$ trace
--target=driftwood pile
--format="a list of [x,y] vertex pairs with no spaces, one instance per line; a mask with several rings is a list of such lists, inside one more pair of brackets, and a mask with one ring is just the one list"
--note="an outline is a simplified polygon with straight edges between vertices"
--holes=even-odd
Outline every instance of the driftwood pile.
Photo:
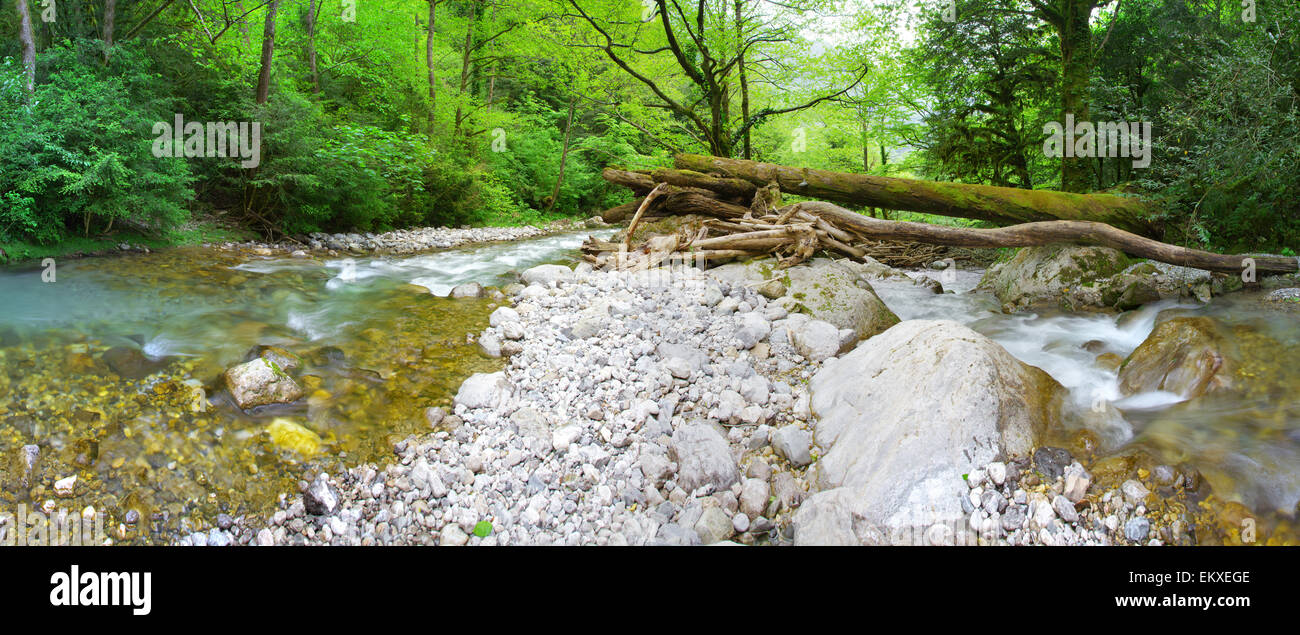
[[[677,155],[676,168],[634,171],[606,168],[604,179],[632,190],[635,200],[602,213],[605,222],[631,221],[621,241],[590,240],[583,246],[584,256],[591,263],[627,269],[655,268],[672,258],[692,259],[694,266],[709,266],[731,259],[773,255],[786,268],[824,251],[859,260],[872,258],[893,266],[920,266],[945,258],[944,246],[974,248],[1039,246],[1059,243],[1110,247],[1142,259],[1236,275],[1248,270],[1264,275],[1296,272],[1300,263],[1296,258],[1218,254],[1164,243],[1146,236],[1158,231],[1147,222],[1149,206],[1137,198],[932,182],[832,172],[699,155]],[[859,206],[910,211],[984,220],[1007,227],[975,228],[876,219],[821,200],[782,205],[783,193]],[[637,230],[646,220],[670,216],[699,218],[698,222],[683,223],[669,234],[639,238]]]
[[[643,269],[659,266],[675,254],[690,259],[695,266],[711,266],[728,260],[773,255],[782,268],[801,263],[820,251],[861,261],[872,259],[897,267],[921,267],[947,257],[947,248],[915,241],[874,240],[802,208],[804,204],[781,205],[780,188],[774,183],[760,189],[747,182],[682,171],[632,172],[606,169],[606,179],[629,186],[640,195],[633,203],[603,213],[606,221],[621,222],[630,212],[631,220],[620,241],[589,240],[582,246],[585,259],[601,267],[611,263],[622,269]],[[687,219],[667,233],[642,238],[637,232],[644,222],[675,215]]]

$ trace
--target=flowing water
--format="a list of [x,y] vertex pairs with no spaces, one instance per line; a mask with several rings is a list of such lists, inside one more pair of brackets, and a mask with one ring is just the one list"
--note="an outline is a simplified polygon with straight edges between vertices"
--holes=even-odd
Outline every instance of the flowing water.
[[[1103,456],[1141,450],[1168,464],[1194,467],[1209,481],[1216,496],[1245,506],[1254,513],[1285,520],[1293,518],[1300,502],[1300,402],[1295,389],[1300,386],[1300,369],[1293,363],[1300,348],[1300,313],[1262,304],[1256,294],[1240,293],[1214,298],[1211,303],[1166,300],[1118,315],[1099,313],[1001,313],[996,299],[986,292],[974,290],[982,271],[958,271],[944,281],[945,288],[956,292],[939,295],[908,283],[884,281],[872,283],[882,299],[902,319],[954,319],[993,339],[1019,359],[1048,372],[1071,392],[1066,408],[1075,422],[1098,436]],[[1231,355],[1241,362],[1234,375],[1235,389],[1210,393],[1191,399],[1157,390],[1126,396],[1121,392],[1118,377],[1119,364],[1150,335],[1157,321],[1176,316],[1206,316],[1219,324],[1232,343]]]
[[[393,441],[429,428],[422,414],[427,406],[445,406],[468,374],[500,369],[501,361],[483,356],[466,337],[484,329],[495,300],[438,298],[458,283],[505,284],[514,270],[573,257],[585,234],[572,234],[408,256],[328,259],[265,257],[204,247],[60,263],[55,282],[43,282],[40,268],[0,269],[0,512],[53,499],[62,507],[111,510],[111,527],[135,509],[141,518],[126,541],[157,541],[210,521],[219,513],[266,512],[282,493],[295,491],[308,461],[325,469],[388,457]],[[1263,311],[1245,294],[1228,295],[1204,306],[1165,300],[1124,314],[1002,314],[993,296],[973,289],[982,272],[966,270],[943,282],[953,293],[938,295],[908,283],[874,282],[878,295],[903,319],[955,319],[997,341],[1022,361],[1043,369],[1069,389],[1068,420],[1096,435],[1104,455],[1139,448],[1172,465],[1190,465],[1205,475],[1218,495],[1260,514],[1292,516],[1300,499],[1300,408],[1295,395],[1300,373],[1290,361],[1300,349],[1300,326],[1295,313]],[[1165,311],[1213,317],[1234,335],[1241,389],[1187,401],[1160,391],[1124,397],[1117,382],[1117,363],[1139,346]],[[234,406],[224,388],[223,370],[247,359],[258,346],[277,346],[303,358],[296,375],[307,396],[294,404],[266,406],[247,413]],[[286,421],[316,433],[320,445],[285,444],[268,431]],[[42,456],[32,483],[22,482],[21,447],[38,444]],[[53,481],[76,475],[73,496],[58,500]]]
[[[324,466],[388,457],[393,441],[428,428],[422,412],[429,406],[447,407],[461,381],[470,374],[500,369],[500,360],[484,357],[466,337],[485,328],[495,300],[438,298],[460,282],[501,285],[511,281],[510,271],[570,258],[587,233],[567,233],[536,239],[405,256],[331,259],[265,257],[201,247],[58,263],[53,282],[43,282],[39,267],[0,270],[0,513],[22,503],[34,506],[56,497],[53,481],[76,475],[75,494],[57,504],[77,510],[86,505],[112,511],[108,523],[115,526],[131,508],[142,517],[135,538],[160,537],[189,528],[185,519],[268,510],[282,492],[295,492],[307,459]],[[302,357],[302,369],[295,373],[307,396],[295,403],[240,411],[224,389],[223,370],[244,361],[259,346],[276,346]],[[318,434],[320,446],[286,445],[268,431],[278,419]],[[32,483],[23,483],[22,445],[40,445],[41,460]]]

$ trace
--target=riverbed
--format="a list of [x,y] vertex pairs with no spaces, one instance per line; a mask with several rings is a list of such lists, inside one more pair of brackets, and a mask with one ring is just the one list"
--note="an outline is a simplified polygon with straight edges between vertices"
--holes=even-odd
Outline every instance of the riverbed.
[[[74,513],[88,506],[108,513],[107,526],[127,525],[127,541],[161,542],[195,527],[192,520],[266,512],[286,493],[295,493],[307,462],[323,468],[387,459],[395,440],[429,429],[422,412],[430,406],[445,406],[468,375],[500,368],[500,360],[483,356],[470,336],[483,329],[499,298],[445,298],[452,285],[471,282],[493,287],[512,282],[511,271],[570,258],[587,232],[571,232],[517,242],[504,242],[414,255],[341,258],[258,256],[247,251],[198,247],[61,262],[48,283],[37,266],[0,271],[0,376],[0,454],[5,460],[0,508],[38,507],[50,500]],[[299,379],[307,396],[294,403],[240,411],[225,392],[223,372],[268,345],[300,355],[304,366]],[[313,430],[322,442],[304,457],[303,447],[283,448],[267,431],[279,419]],[[36,474],[23,475],[23,446],[39,447]],[[55,492],[54,482],[76,479],[71,492]]]
[[[40,267],[0,270],[0,455],[0,511],[21,504],[107,511],[109,526],[126,528],[115,542],[161,543],[209,525],[220,516],[265,516],[297,492],[308,469],[336,471],[364,463],[386,464],[400,440],[429,431],[426,408],[446,408],[465,377],[501,369],[502,360],[485,356],[474,342],[493,310],[510,302],[503,296],[444,298],[455,285],[473,282],[493,288],[515,281],[517,272],[541,263],[572,262],[587,231],[538,238],[409,255],[346,257],[262,255],[246,250],[197,247],[59,263],[54,281],[45,282]],[[963,267],[949,272],[910,272],[941,279],[948,294],[898,280],[873,281],[877,294],[902,319],[955,319],[997,342],[1022,361],[1045,370],[1069,390],[1067,421],[1099,438],[1101,456],[1140,448],[1173,465],[1188,465],[1206,476],[1218,497],[1286,522],[1300,500],[1300,411],[1291,388],[1300,384],[1298,372],[1283,363],[1300,348],[1300,329],[1292,313],[1264,313],[1246,293],[1215,298],[1210,304],[1166,299],[1122,314],[1041,312],[1004,313],[992,295],[975,289],[983,270]],[[1169,313],[1210,316],[1238,332],[1257,390],[1189,403],[1167,393],[1120,394],[1116,366],[1100,360],[1127,357]],[[303,400],[242,411],[230,401],[222,373],[268,346],[290,351],[302,359]],[[319,444],[286,444],[268,431],[285,421],[315,433]],[[20,463],[25,445],[40,448],[35,474],[23,477]],[[54,483],[76,478],[70,490],[56,491]]]
[[[1189,465],[1208,479],[1218,499],[1240,503],[1256,514],[1284,521],[1294,516],[1300,500],[1300,404],[1294,389],[1300,385],[1300,371],[1287,362],[1300,352],[1300,322],[1293,311],[1271,309],[1260,301],[1261,292],[1241,292],[1213,298],[1207,305],[1191,299],[1158,301],[1124,313],[1002,312],[990,293],[974,290],[984,271],[974,269],[949,272],[911,272],[943,279],[950,293],[935,295],[922,287],[886,280],[873,284],[879,295],[901,319],[956,319],[1000,344],[1020,360],[1045,370],[1071,392],[1067,407],[1077,425],[1089,428],[1099,439],[1103,456],[1143,449],[1169,465]],[[1174,316],[1205,316],[1223,324],[1238,344],[1233,352],[1246,362],[1239,379],[1245,391],[1208,395],[1192,400],[1159,390],[1123,396],[1118,380],[1118,361],[1127,357],[1151,334],[1156,322]]]

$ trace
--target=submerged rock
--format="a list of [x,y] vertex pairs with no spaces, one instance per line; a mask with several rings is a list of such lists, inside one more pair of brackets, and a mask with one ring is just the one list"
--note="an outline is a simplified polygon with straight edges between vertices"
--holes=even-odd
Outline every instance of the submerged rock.
[[102,354],[102,359],[112,371],[121,377],[129,379],[140,379],[160,370],[166,365],[165,361],[149,359],[140,349],[124,346],[117,346],[109,349]]
[[1231,385],[1231,375],[1234,363],[1224,352],[1227,345],[1215,321],[1206,317],[1179,317],[1159,323],[1143,343],[1128,356],[1119,372],[1120,387],[1125,395],[1159,390],[1176,394],[1183,398],[1190,398]]
[[1300,303],[1300,288],[1283,288],[1272,291],[1266,295],[1264,299],[1267,302],[1284,303]]
[[473,282],[457,285],[451,289],[450,296],[454,298],[477,298],[484,296],[484,289],[480,283]]
[[0,471],[0,483],[6,489],[14,491],[24,491],[34,486],[38,479],[40,452],[39,446],[33,445],[25,445],[13,453],[7,453],[6,463]]
[[291,372],[300,368],[302,364],[301,357],[287,350],[280,347],[264,345],[255,346],[246,359],[250,361],[257,358],[261,358],[273,363],[281,369],[287,372]]
[[319,435],[294,421],[284,418],[276,418],[267,428],[268,433],[274,445],[282,449],[293,451],[304,457],[314,456],[318,451],[323,442]]
[[296,381],[274,362],[263,358],[260,358],[228,369],[225,374],[226,385],[237,405],[242,409],[277,403],[290,403],[302,397],[303,391]]
[[797,544],[913,543],[930,525],[959,523],[965,517],[960,498],[968,494],[962,476],[997,459],[1027,455],[1058,415],[1065,389],[1045,372],[1020,362],[995,342],[953,321],[906,321],[859,345],[855,350],[820,370],[810,382],[817,444],[825,450],[812,473],[818,490],[794,516]]

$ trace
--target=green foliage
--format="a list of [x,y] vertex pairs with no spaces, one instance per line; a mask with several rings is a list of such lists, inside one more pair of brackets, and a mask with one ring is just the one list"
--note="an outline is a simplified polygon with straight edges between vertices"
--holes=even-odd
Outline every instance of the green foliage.
[[44,51],[38,61],[52,70],[47,79],[38,85],[31,105],[23,105],[20,85],[14,80],[19,66],[7,60],[0,68],[0,188],[5,206],[0,212],[0,239],[31,239],[43,244],[57,241],[73,230],[83,234],[119,222],[138,227],[171,228],[188,218],[187,205],[192,196],[190,171],[183,160],[153,156],[151,128],[155,122],[171,120],[169,100],[141,47],[121,46],[107,67],[96,55],[99,49],[93,40],[76,40]]
[[1190,80],[1179,98],[1166,105],[1160,115],[1165,132],[1157,147],[1159,158],[1142,185],[1160,191],[1167,204],[1166,221],[1176,238],[1217,248],[1256,250],[1286,244],[1300,244],[1300,138],[1300,98],[1270,63],[1266,50],[1240,40],[1223,53],[1209,52],[1192,61],[1202,71]]
[[1055,118],[1051,92],[1058,72],[1052,67],[1046,25],[1028,15],[1030,7],[1011,1],[1011,7],[1024,13],[1012,13],[983,1],[964,0],[956,4],[960,20],[948,23],[937,14],[928,19],[921,44],[911,51],[912,59],[931,91],[933,105],[925,115],[925,129],[919,140],[925,173],[942,180],[1031,188],[1049,181],[1058,167],[1043,156],[1041,142],[1043,122]]
[[[611,186],[600,176],[605,165],[640,166],[655,162],[653,158],[639,154],[631,143],[635,133],[631,127],[605,115],[596,115],[588,125],[599,130],[602,134],[582,134],[579,130],[570,136],[568,155],[563,154],[567,107],[554,108],[543,101],[534,93],[528,92],[513,107],[509,133],[502,129],[500,151],[489,152],[488,163],[497,181],[512,184],[511,197],[520,207],[538,210],[552,209],[579,214],[590,214],[620,204],[627,195],[624,189]],[[550,200],[554,192],[562,156],[564,160],[564,178],[555,201]],[[578,128],[585,123],[575,116],[574,127]]]
[[[1061,118],[1061,37],[1043,8],[1076,3],[959,0],[956,23],[902,1],[800,0],[770,4],[713,0],[667,16],[683,55],[673,53],[660,15],[646,22],[643,4],[621,0],[530,0],[440,3],[432,26],[427,0],[358,3],[356,22],[340,21],[335,5],[319,1],[313,29],[306,3],[280,3],[268,103],[253,104],[265,5],[227,25],[229,1],[196,0],[145,20],[153,4],[119,1],[117,45],[105,51],[99,3],[72,3],[54,24],[37,23],[36,95],[24,94],[15,10],[0,11],[0,244],[41,245],[133,235],[189,241],[189,213],[216,210],[265,236],[321,231],[375,231],[418,225],[533,224],[565,216],[586,216],[627,201],[631,195],[599,177],[606,165],[636,169],[671,166],[673,152],[750,152],[755,159],[825,169],[1038,188],[1059,188],[1060,163],[1041,152],[1043,122]],[[1091,186],[1133,192],[1135,184],[1165,198],[1167,238],[1219,248],[1261,249],[1300,245],[1297,96],[1300,91],[1300,3],[1260,3],[1258,23],[1243,23],[1234,4],[1145,0],[1104,4],[1093,12],[1087,100],[1090,121],[1152,121],[1157,140],[1152,168],[1134,170],[1129,159],[1099,159],[1092,167]],[[188,121],[261,123],[261,165],[244,170],[237,159],[154,157],[152,123],[171,122],[176,112]],[[965,225],[967,221],[867,210],[900,218]],[[128,39],[121,28],[145,25]]]

